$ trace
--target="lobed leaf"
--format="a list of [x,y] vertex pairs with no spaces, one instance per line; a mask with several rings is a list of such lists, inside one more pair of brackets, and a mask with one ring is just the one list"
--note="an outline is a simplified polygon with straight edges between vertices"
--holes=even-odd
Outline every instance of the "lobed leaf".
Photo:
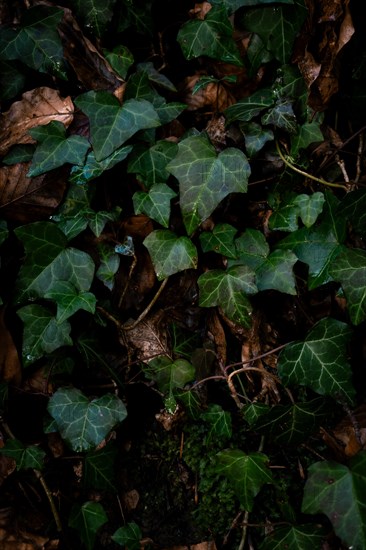
[[168,228],[169,224],[171,206],[171,199],[177,195],[170,187],[165,184],[154,184],[148,193],[140,192],[136,192],[133,197],[133,201],[135,213],[138,214],[143,213],[164,227]]
[[168,230],[155,230],[145,238],[144,243],[149,252],[158,279],[162,280],[178,272],[188,269],[196,269],[197,265],[197,250],[191,240],[186,237],[178,237],[172,232]]
[[45,451],[37,446],[33,445],[26,446],[20,441],[16,439],[9,439],[0,450],[0,453],[15,460],[17,470],[22,470],[32,468],[39,470],[42,470],[44,465],[44,459],[46,455]]
[[263,542],[259,546],[259,550],[280,550],[284,549],[289,550],[297,550],[301,548],[301,550],[322,550],[324,547],[324,541],[328,533],[326,529],[316,524],[307,524],[305,525],[301,525],[281,527],[276,528],[271,534],[267,535]]
[[75,503],[71,511],[69,521],[69,526],[77,530],[82,541],[88,550],[92,550],[94,546],[96,535],[101,526],[105,524],[108,520],[107,515],[103,507],[99,502],[88,501],[81,505]]

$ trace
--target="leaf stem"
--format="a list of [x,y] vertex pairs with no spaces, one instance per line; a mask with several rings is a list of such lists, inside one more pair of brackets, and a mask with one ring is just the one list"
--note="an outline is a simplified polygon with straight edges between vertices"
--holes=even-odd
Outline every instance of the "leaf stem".
[[311,179],[317,182],[330,187],[343,189],[348,193],[348,187],[339,183],[332,183],[317,177],[306,172],[293,165],[283,154],[280,148],[278,140],[275,141],[277,151],[281,159],[285,164],[287,166],[292,170],[302,175],[307,178]]

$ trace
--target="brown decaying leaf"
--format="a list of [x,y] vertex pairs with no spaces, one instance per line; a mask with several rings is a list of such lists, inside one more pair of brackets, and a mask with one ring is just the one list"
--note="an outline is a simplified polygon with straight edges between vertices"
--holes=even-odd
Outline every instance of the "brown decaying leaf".
[[366,405],[364,404],[358,407],[353,413],[352,417],[346,416],[336,427],[333,432],[336,439],[342,442],[344,446],[344,455],[349,458],[355,455],[360,451],[366,449]]
[[133,489],[124,494],[123,497],[123,502],[125,509],[129,512],[136,509],[140,499],[140,496],[137,490]]
[[19,385],[21,381],[21,366],[19,356],[10,332],[7,328],[4,319],[5,308],[1,307],[0,310],[0,379],[3,381],[13,385]]
[[184,96],[183,101],[187,102],[189,112],[195,110],[208,106],[212,109],[221,112],[234,103],[235,103],[235,99],[229,90],[223,85],[219,83],[212,82],[203,88],[199,89],[195,94],[192,94],[193,87],[202,76],[203,75],[198,74],[185,78],[183,86],[184,91],[183,94]]
[[166,328],[163,323],[163,312],[159,309],[156,313],[144,319],[134,328],[130,330],[123,331],[122,338],[122,344],[128,343],[129,348],[136,350],[137,358],[142,361],[150,359],[158,355],[169,355],[169,350],[167,340],[167,335]]
[[217,550],[216,546],[214,541],[205,541],[194,545],[186,546],[176,546],[162,549],[165,550]]
[[24,93],[21,100],[13,103],[8,111],[2,114],[0,120],[0,155],[5,155],[8,151],[10,147],[16,144],[25,144],[34,143],[34,141],[28,133],[30,129],[41,125],[45,125],[54,120],[58,121],[67,126],[72,122],[73,118],[74,107],[70,97],[62,98],[57,90],[47,87],[40,87]]
[[226,337],[225,332],[220,319],[216,311],[214,308],[208,316],[207,323],[207,329],[209,338],[214,342],[216,349],[217,357],[220,363],[224,366],[226,365],[227,350]]
[[207,2],[203,2],[201,3],[196,3],[194,7],[189,12],[190,17],[195,18],[200,20],[204,20],[207,14],[211,9],[212,7],[211,3]]
[[[9,477],[16,469],[16,462],[13,458],[0,454],[0,487],[8,476]],[[0,440],[0,448],[4,446],[4,445],[1,439]],[[1,515],[1,510],[0,512],[0,517]],[[0,548],[1,550],[1,545]]]
[[3,166],[0,170],[0,210],[2,217],[8,220],[24,223],[28,223],[48,218],[59,205],[65,193],[67,182],[67,177],[69,169],[65,166],[34,178],[28,178],[27,173],[31,163],[20,163],[9,166]]
[[[33,533],[22,531],[17,531],[13,533],[9,530],[4,529],[0,528],[0,546],[1,550],[44,550],[51,548],[48,544],[50,539]],[[57,545],[52,545],[52,549],[58,547],[58,542]]]

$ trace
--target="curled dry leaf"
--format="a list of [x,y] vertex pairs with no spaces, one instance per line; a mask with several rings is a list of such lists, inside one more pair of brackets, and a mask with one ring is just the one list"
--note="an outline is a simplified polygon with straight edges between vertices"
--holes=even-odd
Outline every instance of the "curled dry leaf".
[[0,308],[0,379],[5,382],[15,385],[19,385],[21,381],[21,365],[16,346],[15,345],[12,336],[7,327],[4,320],[4,308]]
[[72,122],[73,118],[74,107],[70,97],[63,98],[59,95],[58,91],[47,87],[41,87],[27,92],[22,95],[22,100],[13,103],[9,110],[2,114],[0,121],[0,155],[5,155],[11,147],[16,144],[25,144],[34,143],[33,138],[29,135],[28,131],[36,126],[45,125],[54,120],[58,121],[67,126]]
[[183,92],[184,98],[183,100],[187,103],[189,112],[195,110],[208,106],[214,110],[221,112],[234,103],[235,103],[235,98],[227,88],[222,83],[211,82],[204,87],[200,89],[194,94],[192,92],[194,86],[201,77],[203,75],[193,75],[185,79]]
[[123,331],[122,338],[122,343],[127,342],[128,346],[136,350],[137,358],[143,361],[147,361],[159,355],[169,355],[168,340],[166,329],[162,322],[163,315],[162,311],[157,311],[156,313],[143,319],[134,329]]
[[207,14],[211,9],[212,7],[211,3],[207,2],[203,2],[201,3],[196,3],[194,7],[190,10],[189,11],[189,15],[193,18],[199,19],[200,20],[204,20]]
[[56,171],[52,171],[34,178],[27,177],[27,173],[29,169],[30,163],[21,163],[10,166],[3,166],[0,170],[0,210],[2,217],[8,220],[24,223],[28,223],[42,219],[47,219],[59,205],[65,192],[68,169],[67,167],[61,167]]

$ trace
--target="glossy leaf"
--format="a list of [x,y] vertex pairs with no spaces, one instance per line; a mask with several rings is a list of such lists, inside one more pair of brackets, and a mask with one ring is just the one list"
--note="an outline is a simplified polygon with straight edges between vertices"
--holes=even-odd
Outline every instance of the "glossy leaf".
[[271,125],[287,132],[290,134],[296,134],[298,129],[297,120],[293,108],[291,101],[278,101],[272,108],[268,109],[266,113],[262,115],[261,119],[262,125]]
[[328,517],[336,534],[344,543],[347,547],[360,550],[366,547],[366,503],[365,499],[366,489],[366,452],[359,452],[350,462],[348,466],[340,463],[328,461],[314,463],[309,467],[307,480],[305,486],[302,507],[302,511],[307,514],[314,514],[323,513]]
[[110,22],[113,16],[113,8],[117,0],[71,0],[70,4],[75,12],[87,29],[89,29],[96,37],[101,37],[105,31],[108,23]]
[[144,71],[148,78],[150,82],[168,91],[173,92],[178,92],[174,84],[161,72],[156,69],[153,63],[151,61],[147,62],[142,62],[137,65],[137,71]]
[[66,138],[66,128],[61,122],[53,121],[47,125],[34,128],[29,131],[33,138],[39,141],[38,145],[33,156],[32,163],[28,172],[28,177],[34,177],[59,167],[67,163],[71,164],[82,165],[87,152],[90,146],[88,140],[82,136],[74,135]]
[[344,199],[343,199],[339,208],[339,214],[349,219],[352,224],[352,227],[364,237],[366,234],[366,195],[363,189],[359,189],[352,192],[348,193]]
[[239,262],[244,264],[255,270],[265,261],[270,251],[269,246],[263,233],[254,229],[248,228],[244,233],[235,240],[236,254]]
[[347,304],[350,317],[353,324],[357,325],[366,319],[366,252],[361,249],[351,249],[344,247],[338,255],[331,265],[329,271],[331,276],[337,281],[341,283],[347,300]]
[[292,157],[296,159],[301,149],[307,149],[312,143],[321,142],[324,140],[323,134],[322,133],[318,122],[312,121],[300,125],[297,132],[295,136],[292,136],[291,143],[291,148],[290,153]]
[[240,124],[240,128],[244,135],[245,143],[245,147],[248,155],[251,157],[255,156],[264,146],[268,141],[273,141],[274,137],[273,131],[269,129],[264,128],[261,125],[254,122],[244,122]]
[[305,525],[301,525],[281,527],[276,528],[271,534],[267,535],[263,542],[259,546],[259,550],[300,550],[322,550],[324,547],[324,541],[327,535],[327,529],[316,524],[307,524]]
[[228,148],[217,155],[214,148],[205,135],[187,137],[179,143],[179,150],[177,156],[168,164],[167,169],[179,180],[180,196],[180,205],[185,225],[189,235],[195,231],[201,222],[205,220],[228,194],[235,192],[246,192],[248,180],[250,173],[250,166],[244,154],[236,148]]
[[273,289],[287,294],[296,295],[295,276],[294,278],[293,267],[298,259],[294,253],[288,250],[278,250],[271,253],[264,262],[256,270],[256,283],[259,291],[264,290]]
[[79,390],[75,388],[59,388],[49,400],[48,411],[56,422],[62,438],[68,443],[73,450],[77,452],[90,450],[98,445],[107,436],[111,429],[124,420],[127,414],[125,406],[121,400],[115,395],[109,394],[105,394],[101,397],[91,401]]
[[217,462],[215,468],[216,472],[221,474],[228,478],[244,511],[252,511],[255,497],[259,492],[264,484],[273,482],[272,474],[268,466],[268,457],[264,454],[258,452],[247,454],[242,451],[234,449],[229,449],[217,453]]
[[298,205],[299,209],[299,214],[302,221],[307,228],[311,227],[316,221],[319,215],[322,211],[325,200],[324,194],[320,192],[316,192],[311,195],[299,194],[296,198],[294,203]]
[[93,550],[97,532],[108,520],[107,515],[103,507],[99,502],[87,501],[82,505],[76,504],[72,507],[69,520],[69,526],[77,530],[80,538],[88,550]]
[[[17,95],[23,90],[26,78],[14,63],[13,61],[2,61],[0,53],[0,70],[2,77],[0,84],[0,96],[2,100],[7,100],[12,98]],[[0,46],[2,41],[1,34],[0,32]]]
[[176,156],[178,149],[177,144],[166,141],[159,141],[147,150],[144,148],[135,150],[131,155],[128,166],[128,172],[136,174],[148,189],[155,184],[167,183],[166,182],[170,174],[166,168],[168,163]]
[[96,303],[96,298],[94,294],[90,292],[79,292],[74,285],[66,281],[55,281],[51,289],[44,294],[45,298],[53,299],[57,304],[57,313],[56,318],[58,323],[61,323],[70,317],[79,310],[82,309],[90,313],[95,313]]
[[311,227],[315,222],[322,211],[325,200],[323,193],[317,192],[311,195],[303,194],[296,195],[292,193],[283,198],[278,205],[275,198],[271,198],[271,206],[275,209],[270,218],[270,229],[275,230],[295,232],[298,227],[298,216],[307,228]]
[[143,213],[164,227],[168,228],[169,224],[171,206],[171,199],[177,195],[167,184],[154,184],[148,193],[140,192],[136,192],[133,197],[133,201],[135,213],[138,214]]
[[246,294],[253,294],[257,292],[257,288],[255,284],[255,274],[249,267],[243,266],[233,266],[226,271],[220,270],[211,270],[201,275],[198,280],[199,292],[199,305],[202,307],[209,307],[220,306],[227,316],[233,321],[246,327],[251,326],[251,316],[252,308]]
[[44,465],[44,459],[46,455],[45,451],[36,445],[25,446],[22,442],[16,439],[9,439],[0,450],[0,453],[15,460],[17,470],[22,470],[32,468],[39,470],[42,470]]
[[133,146],[129,145],[130,146],[124,146],[114,151],[111,155],[100,161],[96,160],[94,152],[92,151],[88,154],[84,165],[80,166],[76,165],[72,167],[69,180],[79,185],[83,185],[101,175],[104,171],[112,168],[126,158],[132,150]]
[[249,96],[236,102],[236,103],[225,110],[225,116],[227,124],[229,124],[235,121],[249,122],[256,116],[269,107],[274,104],[274,95],[272,90],[268,88],[264,88],[255,92]]
[[140,540],[142,539],[142,533],[138,525],[133,522],[129,522],[124,526],[119,528],[110,538],[117,544],[126,548],[126,550],[140,550],[141,546]]
[[96,273],[96,277],[110,290],[112,290],[114,286],[115,276],[119,268],[120,264],[120,255],[116,254],[113,249],[111,250],[107,248],[102,248],[100,251],[100,264],[98,268]]
[[86,487],[88,487],[105,491],[106,490],[110,492],[115,493],[117,489],[116,484],[114,466],[118,452],[116,447],[110,444],[109,444],[101,449],[89,451],[85,456],[83,481]]
[[154,108],[151,103],[145,100],[130,99],[124,102],[122,107],[114,95],[103,91],[91,91],[76,97],[75,104],[89,117],[91,136],[91,141],[95,155],[95,157],[98,162],[108,157],[122,145],[139,130],[150,128],[154,128],[160,125],[160,120]]
[[202,413],[201,417],[210,425],[209,431],[206,437],[205,441],[206,445],[213,441],[220,441],[230,439],[232,435],[232,427],[231,416],[228,411],[224,411],[220,405],[214,404],[210,404],[206,412]]
[[24,365],[28,366],[45,355],[50,353],[62,346],[68,346],[72,345],[72,340],[70,336],[71,326],[67,321],[59,323],[51,312],[43,306],[36,304],[30,304],[19,309],[17,313],[24,325],[22,351]]
[[237,230],[229,224],[219,223],[214,228],[212,232],[205,231],[200,234],[200,241],[203,252],[207,252],[211,251],[219,253],[228,258],[236,258],[236,253],[234,240]]
[[309,387],[318,394],[327,395],[352,402],[355,394],[354,388],[352,384],[352,373],[347,354],[347,346],[352,334],[352,329],[346,324],[331,318],[324,318],[314,325],[303,342],[289,344],[280,354],[278,361],[278,374],[285,385],[303,385]]
[[157,277],[160,281],[175,273],[188,269],[196,269],[197,265],[197,249],[188,237],[178,237],[172,232],[168,230],[155,230],[144,240],[144,244],[148,250],[152,260]]
[[189,21],[182,26],[178,33],[177,39],[187,60],[190,60],[203,55],[219,60],[241,66],[243,63],[236,45],[232,37],[233,29],[227,15],[226,8],[223,6],[212,7],[206,15],[204,20],[200,19],[196,19]]
[[38,5],[26,10],[21,20],[21,24],[19,28],[3,27],[0,32],[0,58],[4,60],[19,60],[26,65],[34,69],[44,73],[51,73],[62,78],[66,78],[64,67],[63,48],[57,28],[63,16],[63,10],[57,7]]

